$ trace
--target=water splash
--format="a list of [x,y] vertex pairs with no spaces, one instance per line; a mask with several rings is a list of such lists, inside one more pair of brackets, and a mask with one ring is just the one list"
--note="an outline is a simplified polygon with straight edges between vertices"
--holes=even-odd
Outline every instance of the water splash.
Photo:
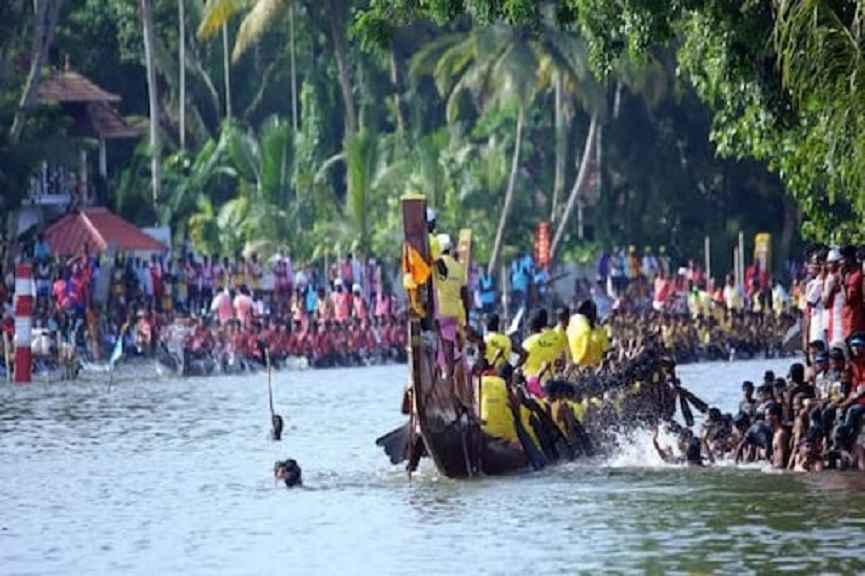
[[[604,467],[616,468],[653,467],[674,466],[663,461],[653,445],[654,430],[642,428],[616,433],[615,438],[615,443],[617,447],[614,451],[603,463]],[[677,437],[663,428],[659,434],[659,443],[664,447],[676,445]]]

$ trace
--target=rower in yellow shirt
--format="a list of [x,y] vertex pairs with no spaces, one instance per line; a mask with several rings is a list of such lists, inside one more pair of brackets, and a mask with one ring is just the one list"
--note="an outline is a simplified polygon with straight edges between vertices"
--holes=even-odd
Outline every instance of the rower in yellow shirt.
[[438,322],[440,336],[443,343],[445,370],[444,375],[448,380],[453,373],[455,358],[455,350],[459,345],[458,335],[466,323],[466,314],[463,296],[463,290],[466,285],[465,267],[452,256],[453,247],[450,237],[446,234],[439,234],[437,240],[442,252],[440,256],[433,267],[433,276],[436,298],[436,318]]
[[[558,360],[564,356],[567,343],[560,333],[548,326],[548,315],[546,309],[542,308],[536,312],[530,324],[531,335],[522,344],[523,353],[522,366],[523,373],[527,379],[539,377],[546,366],[551,366]],[[545,380],[548,376],[547,371],[540,380]]]
[[489,366],[498,369],[509,359],[512,352],[512,344],[509,337],[499,331],[500,319],[497,313],[492,313],[488,318],[486,327],[487,331],[483,339],[485,348],[484,355],[486,361]]
[[609,348],[609,340],[605,329],[597,324],[597,309],[593,301],[587,299],[580,306],[570,320],[567,330],[567,339],[572,361],[582,367],[596,366],[602,362],[604,355]]

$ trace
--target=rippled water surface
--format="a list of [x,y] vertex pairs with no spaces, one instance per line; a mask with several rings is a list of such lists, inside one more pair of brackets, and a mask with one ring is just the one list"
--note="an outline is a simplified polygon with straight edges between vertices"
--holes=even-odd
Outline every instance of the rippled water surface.
[[[468,482],[441,480],[429,464],[409,483],[400,467],[391,467],[372,441],[403,421],[398,412],[406,367],[281,373],[274,376],[277,410],[287,418],[285,442],[270,443],[265,377],[171,380],[125,377],[110,388],[102,381],[0,387],[0,574],[454,574],[515,574],[598,572],[703,573],[865,572],[865,474],[792,474],[726,467],[699,470],[661,466],[650,450],[649,434],[635,438],[633,445],[604,465],[570,464],[538,473]],[[679,369],[685,384],[709,402],[733,409],[742,379],[757,379],[767,367],[785,374],[786,362],[696,365]],[[273,460],[291,456],[302,464],[307,488],[291,491],[273,484]]]

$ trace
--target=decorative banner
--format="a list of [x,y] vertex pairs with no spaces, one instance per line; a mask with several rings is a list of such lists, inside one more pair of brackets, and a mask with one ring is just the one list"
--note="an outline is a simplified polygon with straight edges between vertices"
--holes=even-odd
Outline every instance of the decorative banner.
[[760,271],[767,272],[771,270],[771,234],[767,233],[759,233],[755,235],[754,261]]
[[549,265],[550,261],[551,237],[551,228],[549,222],[544,221],[539,223],[535,230],[534,249],[534,257],[535,261],[538,266],[546,269]]

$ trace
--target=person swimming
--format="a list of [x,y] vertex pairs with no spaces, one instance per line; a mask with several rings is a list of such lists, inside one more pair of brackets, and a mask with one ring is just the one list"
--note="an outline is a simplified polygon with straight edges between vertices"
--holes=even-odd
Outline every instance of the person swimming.
[[283,480],[287,488],[302,486],[302,471],[298,463],[293,459],[287,459],[283,461],[276,461],[274,465],[274,478],[277,480]]
[[656,428],[653,438],[653,444],[658,454],[663,461],[668,464],[685,464],[689,466],[704,466],[705,464],[702,452],[702,448],[700,439],[696,437],[690,429],[686,428],[680,430],[677,443],[681,455],[675,455],[673,448],[666,448],[661,446],[658,439],[659,428]]

